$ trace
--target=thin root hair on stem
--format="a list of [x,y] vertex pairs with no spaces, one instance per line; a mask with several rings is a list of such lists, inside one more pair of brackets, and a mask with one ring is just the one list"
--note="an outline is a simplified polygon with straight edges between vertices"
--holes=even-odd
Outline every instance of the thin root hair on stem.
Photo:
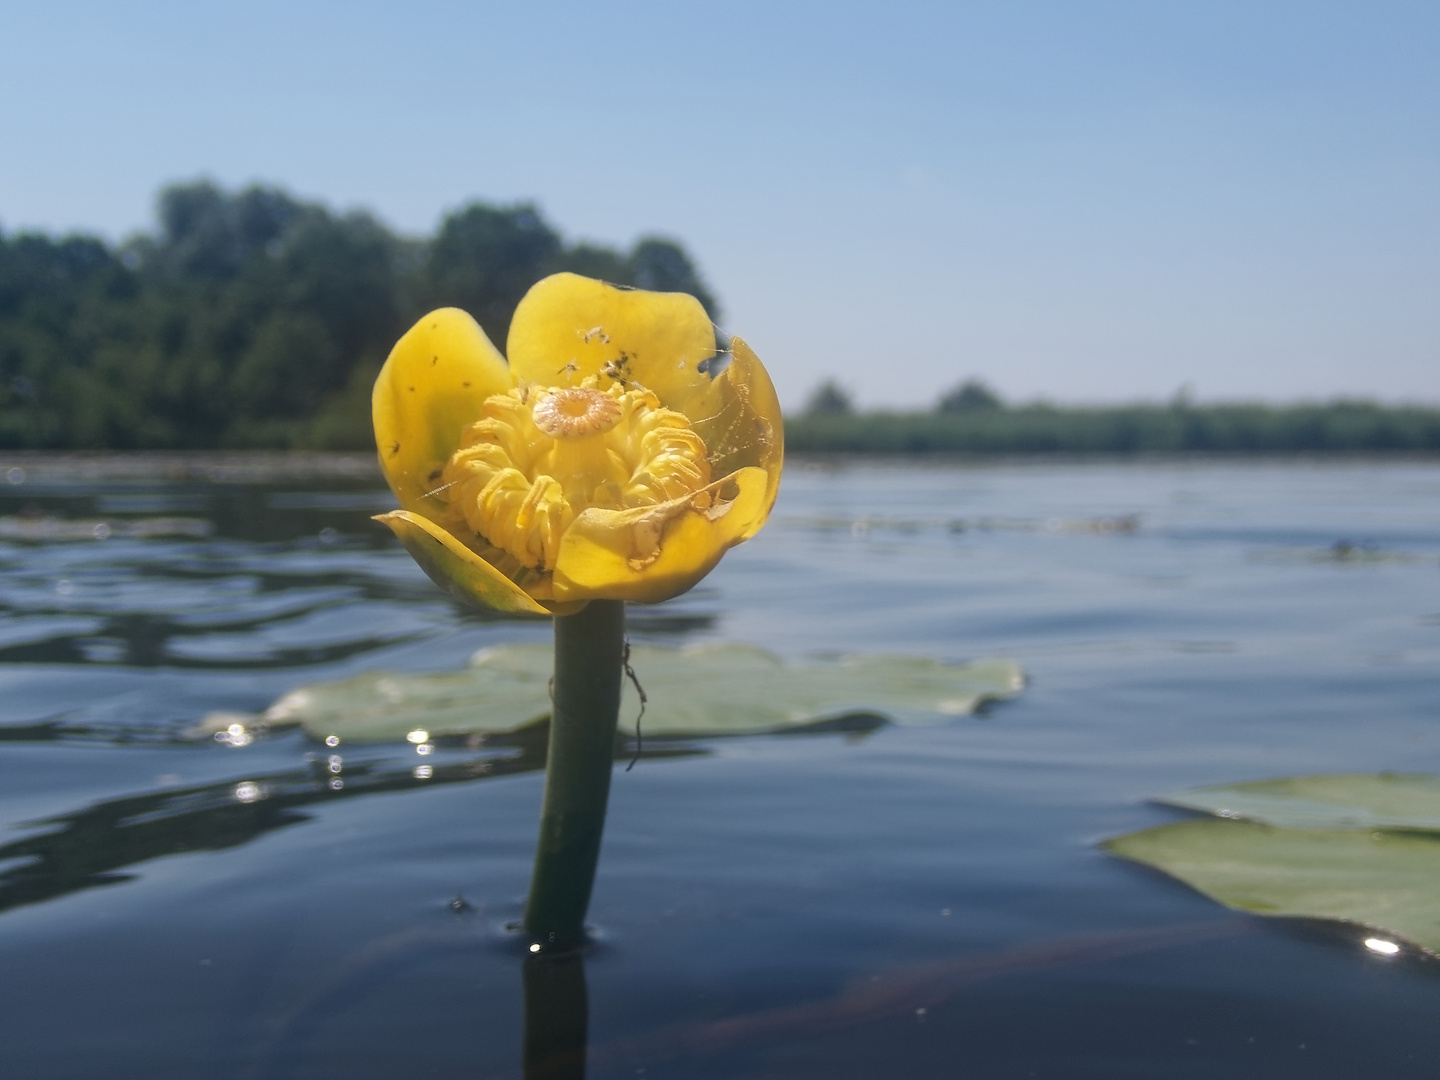
[[634,756],[627,766],[626,772],[630,771],[643,754],[643,736],[641,726],[647,703],[647,696],[630,662],[631,646],[627,636],[624,642],[622,661],[624,672],[635,688],[639,698],[640,706],[636,721],[636,748]]

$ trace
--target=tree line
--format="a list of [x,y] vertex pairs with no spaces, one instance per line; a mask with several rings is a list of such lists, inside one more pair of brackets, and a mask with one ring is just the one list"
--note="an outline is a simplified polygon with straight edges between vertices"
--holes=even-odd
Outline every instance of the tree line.
[[400,237],[366,212],[340,213],[265,185],[232,192],[205,181],[168,186],[158,195],[158,228],[114,246],[93,236],[0,232],[0,449],[369,448],[369,389],[392,344],[420,315],[438,306],[458,306],[472,313],[502,350],[514,308],[531,284],[552,272],[568,270],[635,287],[692,293],[716,316],[716,304],[684,248],[669,239],[645,238],[625,252],[601,245],[566,242],[533,205],[472,203],[444,217],[433,237]]
[[1360,399],[1275,406],[1255,403],[1195,404],[1182,395],[1169,403],[1064,408],[1043,402],[1009,405],[980,381],[969,380],[942,396],[933,411],[859,413],[843,389],[831,381],[819,386],[802,414],[786,419],[786,449],[801,453],[1022,455],[1039,454],[1343,454],[1350,453],[1433,454],[1440,452],[1440,407],[1386,406]]

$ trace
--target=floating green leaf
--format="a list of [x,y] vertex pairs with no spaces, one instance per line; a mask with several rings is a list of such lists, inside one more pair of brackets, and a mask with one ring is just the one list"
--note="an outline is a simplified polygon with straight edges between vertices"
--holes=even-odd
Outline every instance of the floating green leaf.
[[1338,920],[1372,928],[1408,941],[1429,952],[1440,954],[1440,838],[1426,834],[1402,832],[1281,828],[1248,822],[1205,819],[1166,825],[1109,840],[1103,846],[1112,853],[1160,869],[1224,905],[1258,914]]
[[1226,818],[1240,818],[1261,823],[1298,828],[1382,828],[1440,830],[1440,777],[1412,774],[1386,773],[1290,777],[1201,788],[1162,797],[1156,801],[1180,808],[1195,810]]
[[[947,716],[969,714],[985,703],[1013,697],[1023,687],[1023,674],[1015,663],[999,659],[954,665],[921,658],[893,656],[858,656],[790,666],[763,650],[734,643],[683,649],[637,646],[630,661],[647,698],[643,727],[646,736],[708,736],[798,731],[846,716],[878,714],[901,723],[937,722]],[[466,671],[427,674],[372,673],[296,689],[272,705],[262,719],[271,726],[300,724],[312,737],[370,741],[399,740],[418,730],[435,737],[511,732],[548,715],[553,653],[548,645],[506,645],[481,652]],[[633,687],[627,684],[620,728],[633,732],[640,705]]]
[[1440,777],[1387,773],[1375,775],[1303,776],[1197,789],[1159,799],[1165,804],[1210,813],[1216,817],[1166,825],[1121,836],[1102,845],[1109,852],[1157,868],[1230,907],[1260,914],[1338,920],[1382,931],[1440,955]]

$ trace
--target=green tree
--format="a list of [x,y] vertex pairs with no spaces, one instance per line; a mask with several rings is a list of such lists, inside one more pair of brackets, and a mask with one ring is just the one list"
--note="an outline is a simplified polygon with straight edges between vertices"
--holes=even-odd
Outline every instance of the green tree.
[[970,379],[942,396],[938,404],[938,411],[943,414],[961,414],[999,410],[1005,406],[1002,399],[984,383],[976,379]]
[[669,240],[651,237],[638,241],[629,257],[630,277],[625,283],[644,290],[688,293],[700,301],[713,321],[719,321],[719,308],[715,299],[703,282],[690,258],[679,244]]
[[260,184],[235,192],[201,180],[166,187],[157,196],[157,229],[114,248],[90,236],[0,235],[0,446],[40,448],[286,446],[369,446],[369,388],[388,351],[407,326],[432,307],[454,304],[471,312],[502,349],[515,305],[534,282],[561,268],[623,284],[694,291],[713,313],[714,304],[687,254],[672,241],[643,240],[627,253],[591,243],[567,246],[532,205],[495,207],[475,202],[446,217],[434,238],[399,238],[368,214],[340,213]]
[[426,264],[425,308],[454,305],[470,313],[503,352],[513,310],[530,286],[554,270],[562,251],[561,240],[530,203],[507,207],[491,207],[476,202],[446,217],[429,248]]
[[804,411],[807,416],[824,417],[851,416],[855,411],[852,400],[849,394],[833,380],[826,380],[814,392],[808,400]]

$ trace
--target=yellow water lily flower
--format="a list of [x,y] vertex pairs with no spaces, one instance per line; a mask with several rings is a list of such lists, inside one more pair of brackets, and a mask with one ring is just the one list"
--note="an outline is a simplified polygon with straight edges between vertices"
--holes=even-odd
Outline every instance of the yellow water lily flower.
[[461,600],[504,611],[568,615],[595,599],[656,602],[681,594],[711,570],[728,548],[753,536],[764,523],[776,498],[783,457],[782,418],[773,386],[758,358],[740,338],[719,336],[699,302],[687,294],[634,291],[564,272],[538,282],[519,303],[508,334],[508,365],[470,315],[452,307],[427,314],[398,341],[377,379],[371,403],[381,468],[402,509],[380,516],[433,579]]

